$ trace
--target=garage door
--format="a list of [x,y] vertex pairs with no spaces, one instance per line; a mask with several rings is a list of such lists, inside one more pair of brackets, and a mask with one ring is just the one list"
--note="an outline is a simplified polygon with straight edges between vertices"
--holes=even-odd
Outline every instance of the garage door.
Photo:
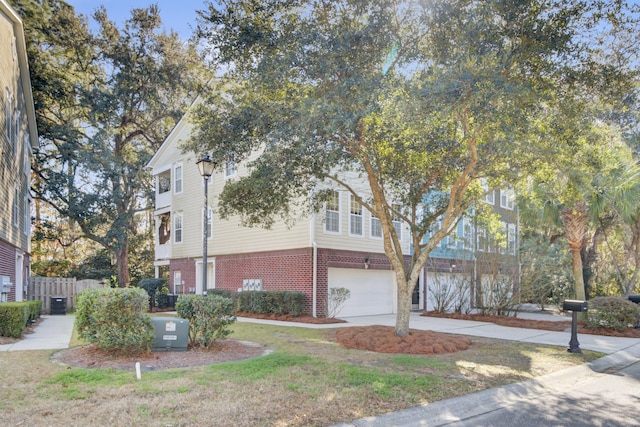
[[394,313],[396,305],[396,289],[394,271],[367,270],[328,268],[328,282],[329,288],[343,287],[350,290],[350,297],[343,305],[336,317],[343,317],[386,314]]

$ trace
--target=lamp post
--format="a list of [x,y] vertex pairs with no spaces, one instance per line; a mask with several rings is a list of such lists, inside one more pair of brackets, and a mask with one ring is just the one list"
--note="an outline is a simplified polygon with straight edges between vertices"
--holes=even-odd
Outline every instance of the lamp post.
[[210,159],[209,155],[206,155],[196,163],[200,173],[204,180],[204,201],[203,224],[203,257],[202,280],[202,294],[206,296],[207,282],[207,254],[208,250],[207,246],[208,234],[208,180],[211,176],[216,165],[217,164]]

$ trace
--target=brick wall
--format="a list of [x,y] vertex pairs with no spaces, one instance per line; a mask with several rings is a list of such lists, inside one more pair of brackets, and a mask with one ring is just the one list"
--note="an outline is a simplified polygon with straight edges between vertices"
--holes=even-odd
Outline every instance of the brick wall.
[[[173,259],[170,261],[169,272],[169,276],[170,292],[175,294],[180,293],[191,293],[190,288],[196,289],[196,261],[192,258],[185,258],[183,259]],[[178,270],[181,271],[181,278],[184,284],[184,286],[176,288],[176,284],[174,282],[174,271]]]
[[313,277],[312,264],[312,248],[303,248],[301,249],[220,256],[216,256],[215,266],[216,288],[236,291],[242,287],[244,279],[262,279],[263,290],[281,290],[302,292],[306,295],[305,314],[312,314]]

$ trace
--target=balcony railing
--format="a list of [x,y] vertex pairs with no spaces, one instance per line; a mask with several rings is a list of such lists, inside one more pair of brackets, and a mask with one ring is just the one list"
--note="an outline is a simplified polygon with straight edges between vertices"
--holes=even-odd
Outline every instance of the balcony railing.
[[155,259],[158,260],[165,259],[169,259],[171,256],[171,244],[156,244],[155,247]]

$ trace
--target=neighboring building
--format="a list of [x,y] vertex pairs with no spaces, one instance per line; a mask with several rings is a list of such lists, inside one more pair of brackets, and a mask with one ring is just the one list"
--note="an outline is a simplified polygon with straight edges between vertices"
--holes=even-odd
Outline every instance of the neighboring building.
[[37,147],[38,142],[34,106],[32,96],[22,21],[6,0],[0,0],[0,103],[2,107],[1,120],[4,124],[0,130],[0,297],[2,301],[21,301],[25,299],[29,276],[31,227],[30,208],[32,201],[30,195],[30,161],[33,149]]
[[[180,142],[189,139],[190,129],[186,120],[181,120],[148,164],[156,181],[155,208],[155,255],[156,277],[168,277],[172,293],[202,293],[204,289],[253,290],[295,290],[307,294],[307,313],[321,317],[326,315],[328,290],[334,286],[350,289],[351,296],[339,313],[340,317],[395,313],[397,304],[396,279],[384,252],[380,222],[352,198],[348,191],[336,191],[321,212],[301,218],[289,228],[284,223],[276,223],[271,230],[242,227],[238,219],[220,220],[215,211],[219,195],[226,181],[246,173],[243,165],[229,164],[219,166],[209,181],[208,198],[209,212],[207,246],[207,285],[203,288],[204,181],[199,173],[194,154],[181,154]],[[464,253],[453,254],[450,249],[459,245],[453,236],[442,242],[443,247],[428,268],[443,274],[463,272],[463,266],[452,268],[452,260],[458,257],[474,258]],[[415,309],[425,309],[427,287],[418,282],[414,297]],[[396,225],[403,247],[403,253],[410,255],[409,229],[399,221]],[[464,230],[467,223],[460,223],[460,230]],[[429,273],[422,276],[429,279]]]

